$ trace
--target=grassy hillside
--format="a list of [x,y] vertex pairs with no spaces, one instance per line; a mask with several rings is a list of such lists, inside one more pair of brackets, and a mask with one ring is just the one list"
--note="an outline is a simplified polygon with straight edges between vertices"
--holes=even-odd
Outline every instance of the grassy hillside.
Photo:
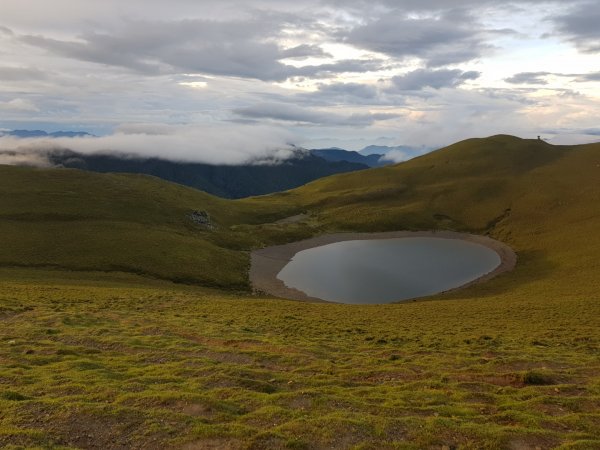
[[[102,175],[74,170],[58,169],[47,170],[0,166],[0,234],[3,238],[3,250],[0,254],[0,266],[33,267],[63,269],[73,271],[120,271],[144,275],[153,278],[237,289],[248,289],[246,273],[248,261],[247,255],[238,251],[240,247],[249,248],[253,243],[253,236],[239,236],[228,231],[230,226],[259,221],[270,221],[277,217],[268,205],[257,205],[250,201],[233,207],[231,203],[196,190],[165,182],[152,177],[131,175]],[[214,230],[194,223],[190,218],[192,211],[205,211],[209,213]],[[221,238],[224,232],[228,234],[228,239]]]
[[521,258],[516,272],[474,289],[474,293],[492,289],[512,289],[516,284],[540,281],[539,288],[557,294],[575,289],[597,296],[600,279],[600,236],[593,230],[600,229],[600,144],[573,146],[553,146],[542,141],[521,139],[509,136],[495,136],[490,138],[467,140],[396,166],[373,169],[354,176],[342,175],[327,178],[277,196],[278,200],[299,203],[315,214],[322,228],[329,230],[383,231],[401,229],[449,229],[490,235],[512,246]]
[[[600,449],[600,262],[600,145],[556,147],[542,142],[500,136],[465,141],[400,165],[327,178],[286,193],[237,201],[226,201],[147,177],[90,174],[76,171],[0,168],[0,223],[3,249],[0,259],[0,446],[66,448],[339,448]],[[518,268],[487,283],[420,302],[377,306],[313,304],[257,297],[245,292],[249,249],[329,231],[415,229],[462,229],[488,234],[511,245],[519,254]],[[218,227],[212,232],[186,219],[191,210],[207,210]],[[276,222],[302,212],[309,216],[299,222]],[[190,282],[204,287],[169,283],[164,280]]]

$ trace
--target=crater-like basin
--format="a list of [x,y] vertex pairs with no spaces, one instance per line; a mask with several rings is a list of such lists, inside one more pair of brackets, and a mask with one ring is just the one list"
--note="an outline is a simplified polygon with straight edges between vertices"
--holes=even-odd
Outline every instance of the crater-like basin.
[[485,280],[514,267],[517,258],[508,246],[487,237],[447,232],[402,232],[398,233],[330,235],[281,246],[266,248],[253,253],[250,277],[255,288],[285,298],[321,300],[352,304],[383,304],[433,295]]

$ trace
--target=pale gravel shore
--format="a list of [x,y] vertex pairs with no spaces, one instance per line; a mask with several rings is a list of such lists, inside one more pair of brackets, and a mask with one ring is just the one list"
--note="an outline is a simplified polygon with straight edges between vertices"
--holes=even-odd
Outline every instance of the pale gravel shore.
[[278,279],[277,275],[296,253],[308,249],[338,242],[354,240],[364,240],[387,239],[415,237],[434,237],[448,239],[459,239],[483,245],[495,251],[501,259],[500,265],[490,272],[466,284],[451,290],[461,289],[474,284],[486,281],[500,274],[511,270],[516,266],[517,256],[509,246],[501,242],[485,236],[447,231],[395,231],[393,232],[367,233],[345,233],[329,234],[287,244],[265,248],[253,251],[251,255],[251,266],[249,274],[250,280],[255,291],[262,292],[278,297],[297,300],[323,302],[324,300],[308,296],[300,291],[286,286],[282,281]]

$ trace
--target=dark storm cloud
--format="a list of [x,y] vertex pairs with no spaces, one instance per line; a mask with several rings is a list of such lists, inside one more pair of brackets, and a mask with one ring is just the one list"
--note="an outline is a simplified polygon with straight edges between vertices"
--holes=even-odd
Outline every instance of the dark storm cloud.
[[324,125],[353,126],[367,126],[372,124],[376,121],[393,119],[399,117],[399,114],[389,113],[377,113],[355,114],[344,115],[335,113],[300,107],[292,104],[278,103],[262,103],[243,108],[239,108],[234,111],[238,115],[248,119],[270,119],[284,121]]
[[572,8],[569,12],[554,19],[558,32],[565,37],[571,42],[581,51],[585,53],[596,53],[600,52],[600,4],[596,1],[589,1],[584,3],[575,3],[576,6]]
[[475,71],[464,72],[457,69],[452,70],[444,69],[437,70],[419,69],[402,75],[393,77],[392,82],[395,89],[402,91],[418,91],[428,87],[435,89],[448,88],[456,87],[464,83],[468,80],[473,80],[479,78],[480,73]]
[[552,74],[548,72],[522,72],[514,75],[510,77],[505,79],[506,82],[513,84],[539,84],[544,85],[549,84],[545,77]]

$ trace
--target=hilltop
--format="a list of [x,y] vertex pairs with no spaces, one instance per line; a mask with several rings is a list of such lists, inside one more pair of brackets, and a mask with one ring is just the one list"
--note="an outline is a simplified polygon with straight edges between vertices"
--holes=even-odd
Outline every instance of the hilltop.
[[[0,371],[1,444],[13,446],[135,448],[426,448],[597,448],[600,419],[600,369],[597,350],[600,345],[600,237],[600,144],[562,146],[501,135],[464,141],[401,164],[324,178],[283,193],[230,201],[144,175],[98,174],[76,170],[0,167],[1,304]],[[251,293],[247,278],[249,250],[330,232],[402,230],[445,229],[489,235],[510,245],[520,257],[516,269],[488,282],[416,302],[377,306],[356,306],[285,301]],[[210,220],[210,226],[192,220],[194,210]]]

